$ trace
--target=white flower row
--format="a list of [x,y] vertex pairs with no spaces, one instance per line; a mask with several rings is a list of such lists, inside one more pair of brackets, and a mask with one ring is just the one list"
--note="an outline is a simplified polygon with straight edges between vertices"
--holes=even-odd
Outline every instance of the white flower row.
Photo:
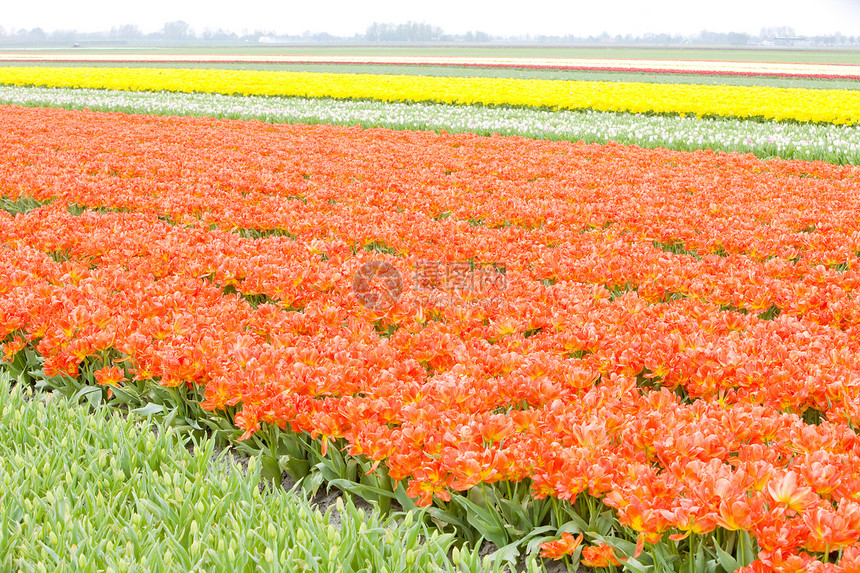
[[367,101],[155,92],[138,92],[80,89],[0,86],[0,104],[56,107],[145,114],[205,116],[238,119],[253,119],[274,123],[323,123],[418,130],[439,130],[485,134],[516,135],[540,139],[567,140],[603,143],[609,141],[651,148],[662,147],[679,150],[710,149],[753,153],[761,157],[776,156],[791,159],[821,160],[839,164],[860,164],[860,126],[765,122],[586,111],[548,111],[535,109],[376,102]]

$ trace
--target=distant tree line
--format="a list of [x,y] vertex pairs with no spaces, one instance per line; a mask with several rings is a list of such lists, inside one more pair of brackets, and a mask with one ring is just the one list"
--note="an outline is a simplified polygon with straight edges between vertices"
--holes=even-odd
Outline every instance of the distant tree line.
[[364,35],[365,39],[370,42],[384,42],[388,41],[405,42],[432,42],[441,40],[444,34],[442,28],[423,23],[409,22],[405,24],[396,25],[392,24],[374,22],[371,26],[368,27]]
[[138,45],[168,43],[192,44],[197,43],[347,43],[351,44],[370,43],[378,44],[393,43],[479,43],[500,42],[650,45],[796,46],[844,47],[860,45],[860,36],[851,36],[838,33],[808,37],[799,35],[790,27],[765,27],[756,35],[734,32],[723,33],[704,30],[694,35],[653,34],[613,36],[607,33],[585,37],[573,35],[555,36],[544,35],[496,36],[480,31],[470,31],[463,34],[446,34],[442,28],[422,22],[410,22],[398,24],[374,22],[363,33],[348,37],[306,32],[301,35],[284,35],[262,30],[237,32],[223,29],[196,31],[185,20],[166,22],[161,30],[146,34],[133,24],[126,24],[103,32],[85,33],[74,30],[59,30],[48,33],[41,28],[10,30],[0,25],[0,45],[88,45],[97,44]]
[[161,30],[151,33],[143,33],[137,25],[128,24],[112,28],[108,31],[88,33],[75,30],[58,30],[48,33],[41,28],[9,30],[0,25],[0,42],[29,44],[42,43],[56,44],[71,43],[124,43],[143,44],[151,42],[178,42],[213,41],[227,42],[258,41],[264,32],[246,33],[239,35],[234,32],[221,29],[215,30],[206,29],[200,34],[195,33],[187,22],[179,20],[165,23]]

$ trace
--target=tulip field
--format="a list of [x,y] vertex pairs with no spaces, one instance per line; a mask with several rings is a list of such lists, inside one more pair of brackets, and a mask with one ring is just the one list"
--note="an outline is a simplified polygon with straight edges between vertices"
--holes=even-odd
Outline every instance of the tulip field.
[[0,62],[0,357],[4,369],[20,381],[98,408],[114,406],[149,415],[192,435],[216,435],[259,458],[264,477],[292,476],[308,491],[330,486],[363,498],[384,512],[405,511],[457,542],[448,567],[457,567],[469,547],[493,544],[496,567],[514,567],[525,556],[603,571],[666,572],[860,571],[860,159],[860,90],[678,84],[126,67],[3,67]]

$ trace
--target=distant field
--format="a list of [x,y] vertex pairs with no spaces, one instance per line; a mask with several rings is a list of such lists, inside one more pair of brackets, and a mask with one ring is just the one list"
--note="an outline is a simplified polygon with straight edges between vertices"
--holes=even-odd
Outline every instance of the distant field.
[[124,48],[71,48],[64,50],[39,50],[38,53],[158,54],[167,52],[181,54],[233,54],[260,55],[293,54],[299,55],[318,54],[365,56],[398,55],[420,56],[503,57],[610,58],[631,59],[673,59],[814,63],[843,64],[860,64],[860,50],[815,49],[809,50],[786,48],[757,49],[753,48],[701,48],[679,47],[675,48],[546,46],[479,46],[412,47],[396,46],[366,47],[344,46],[213,46],[206,47]]

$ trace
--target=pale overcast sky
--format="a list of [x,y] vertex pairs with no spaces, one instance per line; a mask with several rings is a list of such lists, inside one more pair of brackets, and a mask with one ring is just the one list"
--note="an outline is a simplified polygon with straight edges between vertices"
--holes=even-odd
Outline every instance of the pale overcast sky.
[[728,0],[701,2],[694,0],[568,0],[561,2],[545,0],[519,1],[517,9],[508,8],[497,0],[433,0],[414,4],[400,0],[361,1],[347,0],[245,0],[234,3],[218,3],[212,0],[150,0],[126,2],[119,0],[6,0],[0,12],[0,25],[7,31],[40,27],[46,32],[74,29],[84,32],[101,31],[125,24],[135,24],[145,33],[160,30],[165,22],[184,19],[198,33],[219,28],[237,32],[260,30],[286,34],[325,32],[345,36],[361,33],[373,22],[395,23],[422,22],[443,28],[446,33],[458,34],[470,31],[482,31],[495,35],[599,35],[603,30],[612,35],[655,33],[694,34],[704,29],[717,32],[737,31],[756,34],[766,26],[789,26],[802,35],[830,34],[838,31],[846,35],[860,35],[860,0]]

